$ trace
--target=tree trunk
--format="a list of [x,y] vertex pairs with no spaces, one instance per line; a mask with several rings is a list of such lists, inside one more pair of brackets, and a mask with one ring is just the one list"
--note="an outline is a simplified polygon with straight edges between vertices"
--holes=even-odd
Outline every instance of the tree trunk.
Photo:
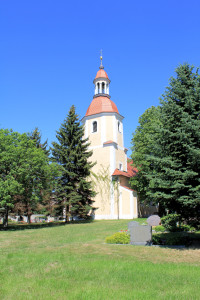
[[69,205],[66,205],[66,216],[65,223],[69,223],[70,219]]
[[138,207],[138,217],[140,217],[141,219],[142,215],[141,206],[140,199],[139,195],[137,195]]
[[69,220],[69,215],[67,214],[66,216],[65,223],[69,223],[70,219]]
[[27,216],[27,220],[30,225],[31,222],[31,214],[28,214]]
[[8,206],[7,208],[6,206],[4,215],[3,220],[3,227],[6,228],[8,227]]

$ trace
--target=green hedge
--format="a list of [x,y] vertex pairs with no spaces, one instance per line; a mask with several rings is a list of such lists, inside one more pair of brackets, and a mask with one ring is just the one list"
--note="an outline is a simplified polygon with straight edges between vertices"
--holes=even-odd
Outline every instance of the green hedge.
[[130,242],[130,237],[127,233],[123,232],[118,232],[116,233],[111,236],[106,237],[106,243],[115,244],[129,244]]
[[180,245],[189,246],[191,243],[191,238],[187,235],[176,232],[177,233],[167,233],[155,234],[152,236],[152,240],[154,245]]
[[179,226],[181,222],[181,215],[177,214],[168,214],[168,215],[161,218],[162,225],[167,229],[165,230],[172,232],[179,231]]
[[166,231],[165,227],[161,225],[156,226],[154,229],[156,232],[162,232]]

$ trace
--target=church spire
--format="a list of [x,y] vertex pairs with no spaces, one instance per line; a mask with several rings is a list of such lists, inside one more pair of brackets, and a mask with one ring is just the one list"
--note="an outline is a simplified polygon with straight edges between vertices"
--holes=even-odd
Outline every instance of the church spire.
[[104,69],[104,67],[102,63],[103,56],[102,55],[102,49],[100,52],[100,59],[101,63],[99,68],[100,70],[98,71],[96,76],[93,82],[94,82],[95,86],[95,91],[94,98],[97,97],[101,96],[105,96],[109,98],[110,98],[109,91],[109,87],[110,81],[107,74]]
[[103,57],[102,53],[102,49],[100,52],[101,55],[100,56],[101,63],[99,69],[104,69],[102,62]]

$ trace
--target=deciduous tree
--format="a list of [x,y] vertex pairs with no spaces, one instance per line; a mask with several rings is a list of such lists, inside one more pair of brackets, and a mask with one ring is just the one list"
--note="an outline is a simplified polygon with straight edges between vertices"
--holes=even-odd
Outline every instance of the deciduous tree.
[[27,215],[30,223],[31,214],[37,209],[37,204],[42,201],[44,191],[48,186],[50,182],[52,168],[54,168],[54,165],[49,166],[49,160],[45,152],[41,147],[37,148],[34,140],[33,140],[26,134],[21,134],[8,130],[1,129],[0,132],[0,208],[4,218],[4,224],[6,227],[8,220],[8,212],[12,210],[16,204],[20,202],[20,206]]
[[139,119],[139,125],[136,130],[133,134],[132,143],[132,153],[131,157],[135,166],[133,167],[137,166],[138,171],[137,176],[132,177],[130,181],[132,188],[137,191],[140,203],[146,202],[144,203],[152,202],[152,199],[148,197],[149,185],[149,178],[146,176],[153,172],[152,166],[149,160],[149,156],[153,151],[155,142],[159,137],[159,132],[157,127],[161,126],[160,115],[160,106],[156,107],[152,106],[151,108],[147,109]]

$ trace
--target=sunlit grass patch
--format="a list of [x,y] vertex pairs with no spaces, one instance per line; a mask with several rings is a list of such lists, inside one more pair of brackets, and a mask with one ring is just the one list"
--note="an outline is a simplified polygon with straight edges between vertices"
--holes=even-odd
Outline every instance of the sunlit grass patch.
[[121,230],[127,230],[128,220],[113,220],[111,221],[96,221],[92,223],[76,224],[47,228],[0,232],[0,276],[1,280],[0,291],[0,299],[126,299],[197,299],[200,291],[198,282],[200,273],[200,250],[181,250],[125,245],[115,245],[105,244],[105,237]]

